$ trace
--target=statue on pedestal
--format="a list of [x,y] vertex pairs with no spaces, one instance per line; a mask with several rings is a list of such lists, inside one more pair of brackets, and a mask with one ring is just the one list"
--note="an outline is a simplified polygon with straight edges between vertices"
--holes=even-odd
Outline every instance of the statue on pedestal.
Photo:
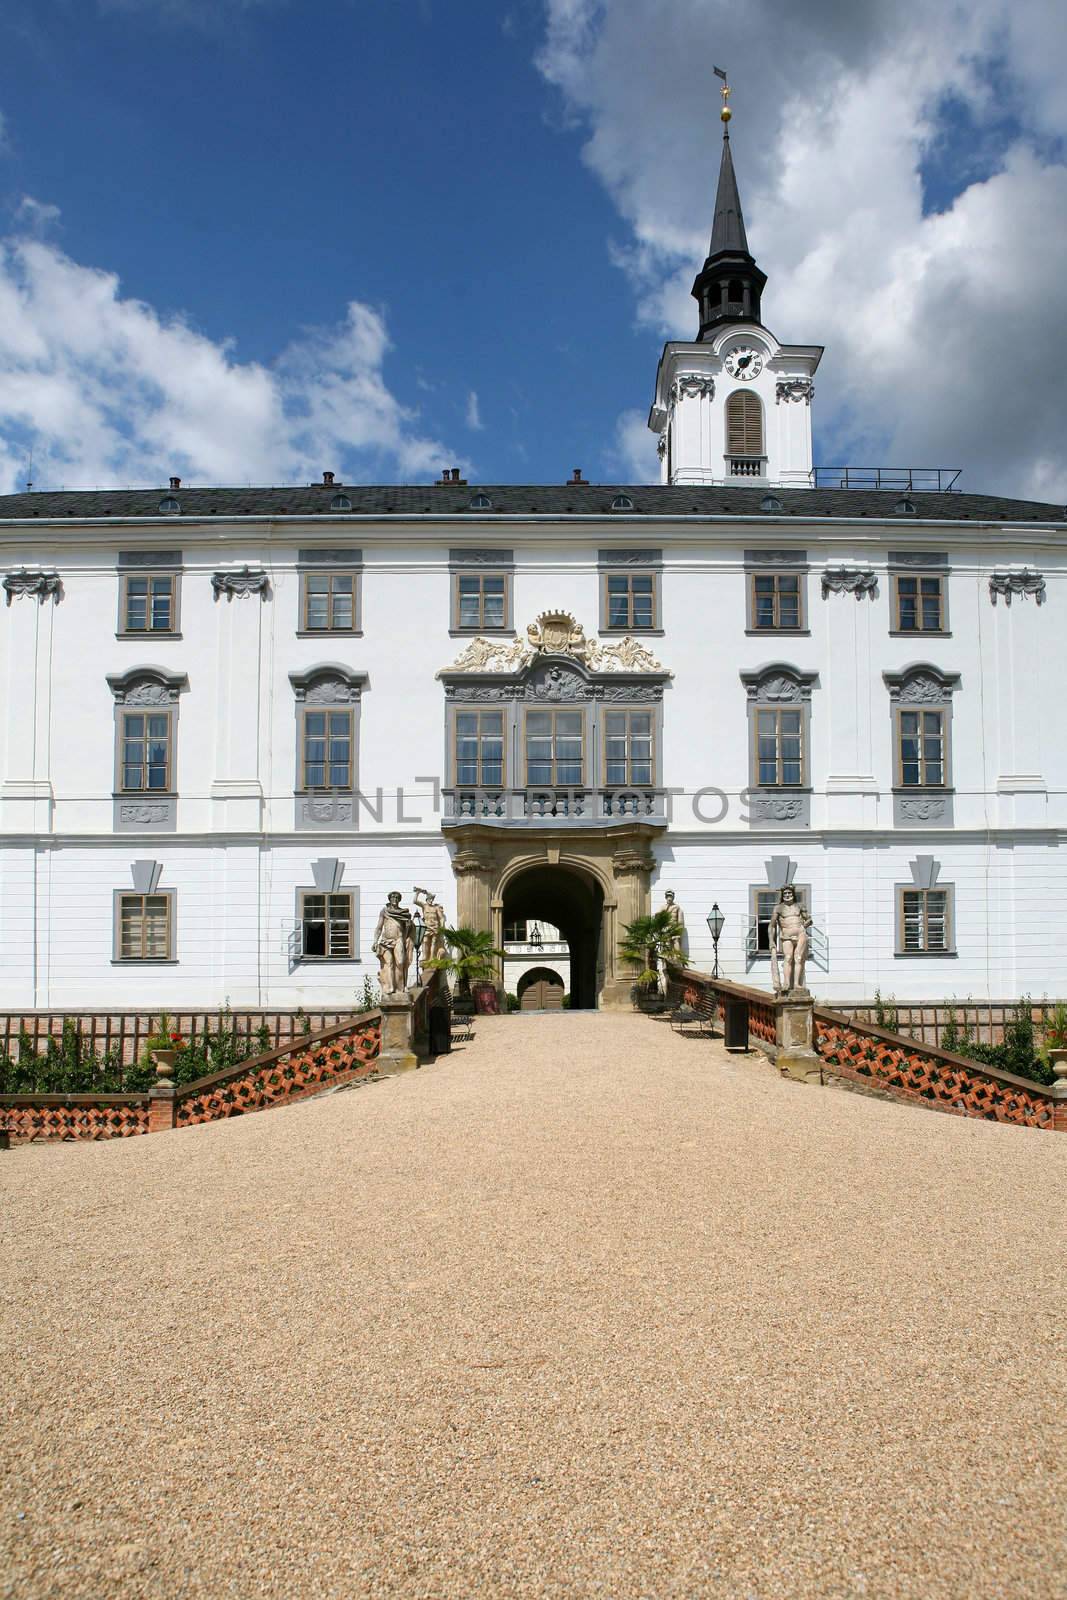
[[[677,935],[676,956],[680,962],[684,957],[684,944],[685,924],[684,913],[676,900],[675,891],[667,888],[664,897],[665,903],[663,909],[669,915],[671,923]],[[668,987],[667,961],[663,960],[658,963],[658,983],[661,994],[667,995]]]
[[420,954],[423,968],[427,970],[432,962],[445,954],[445,942],[444,938],[445,914],[443,907],[438,903],[434,892],[416,886],[413,891],[415,902],[421,913],[425,931]]
[[795,991],[805,992],[804,977],[809,944],[808,933],[812,918],[800,902],[792,885],[785,885],[781,890],[770,919],[768,931],[771,955],[772,980],[776,995],[788,995]]
[[381,909],[371,946],[380,963],[380,985],[384,997],[406,993],[408,974],[414,950],[412,913],[401,905],[401,891],[388,892],[386,905]]

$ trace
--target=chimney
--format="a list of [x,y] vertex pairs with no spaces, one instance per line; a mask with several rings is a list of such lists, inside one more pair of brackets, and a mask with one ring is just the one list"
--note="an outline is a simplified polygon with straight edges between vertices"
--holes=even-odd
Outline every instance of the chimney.
[[570,483],[576,485],[583,484],[587,485],[588,481],[583,478],[580,467],[574,467],[573,474]]
[[181,478],[177,476],[171,476],[169,481],[170,483],[170,488],[173,492],[181,488]]
[[334,483],[335,474],[331,471],[324,471],[322,475],[323,486],[332,486]]
[[468,482],[461,477],[459,467],[443,468],[441,478],[439,481],[441,485],[464,485]]

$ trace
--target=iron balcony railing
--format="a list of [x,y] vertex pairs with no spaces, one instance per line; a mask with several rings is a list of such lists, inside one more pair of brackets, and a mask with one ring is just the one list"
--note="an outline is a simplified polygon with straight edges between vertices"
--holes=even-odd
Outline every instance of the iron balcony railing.
[[443,822],[453,824],[474,821],[503,825],[596,824],[641,820],[667,824],[666,790],[652,788],[554,788],[530,787],[498,790],[458,788],[443,790]]
[[844,466],[819,466],[812,469],[810,481],[813,487],[849,489],[876,489],[923,492],[952,492],[955,488],[963,470],[934,467],[885,467],[863,468]]
[[[749,922],[745,936],[746,970],[750,970],[758,959],[764,957],[769,958],[770,952],[767,937],[767,924],[765,920],[753,918]],[[821,970],[827,971],[829,966],[829,935],[812,923],[808,928],[809,950],[809,960]]]

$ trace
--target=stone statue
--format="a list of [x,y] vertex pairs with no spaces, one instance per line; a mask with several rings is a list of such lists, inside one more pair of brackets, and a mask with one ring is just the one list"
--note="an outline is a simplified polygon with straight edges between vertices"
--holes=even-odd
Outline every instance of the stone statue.
[[[685,921],[681,906],[677,903],[674,889],[666,889],[664,898],[665,902],[663,909],[670,914],[670,918],[677,935],[677,953],[680,960],[684,955],[684,943]],[[658,962],[658,981],[660,992],[665,995],[668,989],[667,960]]]
[[388,892],[386,905],[381,909],[372,942],[372,949],[378,957],[380,965],[379,978],[383,996],[402,994],[406,991],[409,969],[414,949],[413,936],[413,919],[410,911],[401,905],[401,891]]
[[436,900],[435,893],[416,886],[413,891],[415,902],[421,912],[425,931],[420,954],[423,967],[428,968],[431,963],[445,954],[445,942],[443,932],[445,925],[445,913],[443,908]]
[[812,921],[811,916],[799,901],[792,885],[785,885],[781,890],[770,919],[768,932],[771,954],[772,980],[776,994],[788,994],[794,991],[804,991],[805,968],[809,945],[808,930]]

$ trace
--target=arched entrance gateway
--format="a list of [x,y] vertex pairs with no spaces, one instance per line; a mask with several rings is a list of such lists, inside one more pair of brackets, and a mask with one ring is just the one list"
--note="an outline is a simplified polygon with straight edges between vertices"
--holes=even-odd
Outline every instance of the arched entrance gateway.
[[[659,776],[664,686],[671,676],[640,641],[628,636],[606,645],[588,638],[570,613],[548,611],[527,627],[525,640],[473,639],[452,666],[437,674],[445,685],[449,762],[442,828],[453,844],[459,924],[490,932],[499,949],[506,925],[536,920],[558,927],[569,948],[572,1006],[629,1005],[632,975],[617,953],[623,927],[649,910],[654,839],[666,828],[665,794]],[[475,565],[492,565],[492,552],[456,552]],[[602,552],[621,561],[626,552]]]

